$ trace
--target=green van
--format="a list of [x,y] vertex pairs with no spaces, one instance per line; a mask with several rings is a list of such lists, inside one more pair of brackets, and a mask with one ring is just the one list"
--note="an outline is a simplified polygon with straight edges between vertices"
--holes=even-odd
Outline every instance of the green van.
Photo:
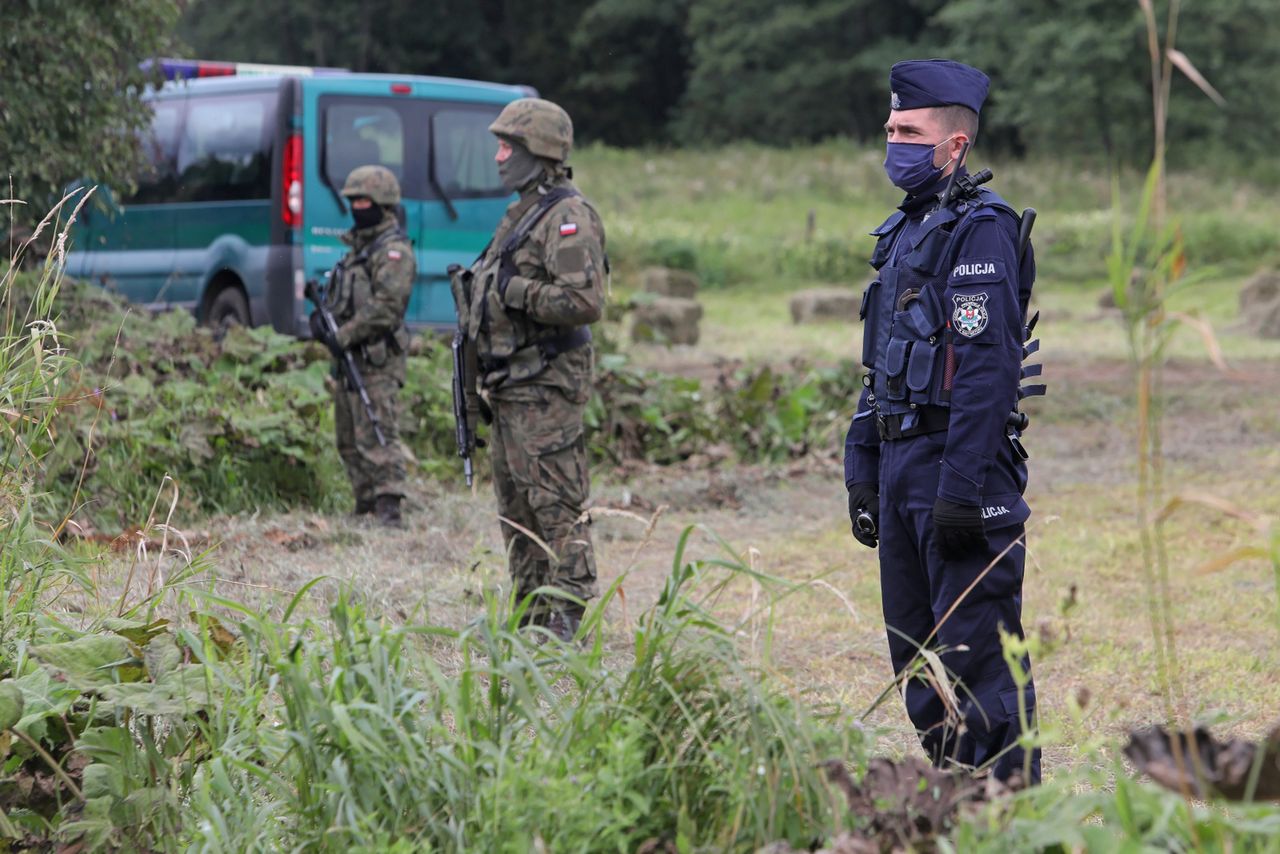
[[148,96],[155,118],[143,143],[150,162],[132,194],[122,198],[101,187],[99,204],[85,206],[65,272],[100,284],[150,308],[186,307],[206,324],[272,325],[277,331],[302,337],[309,335],[303,283],[328,271],[346,251],[339,238],[352,224],[338,189],[353,168],[370,162],[391,168],[402,184],[404,228],[415,245],[419,271],[406,318],[415,327],[453,325],[455,315],[445,270],[452,263],[468,263],[483,247],[509,201],[493,160],[496,143],[486,128],[508,102],[533,93],[529,88],[442,78],[351,73],[340,70],[164,60],[161,64],[170,82]]

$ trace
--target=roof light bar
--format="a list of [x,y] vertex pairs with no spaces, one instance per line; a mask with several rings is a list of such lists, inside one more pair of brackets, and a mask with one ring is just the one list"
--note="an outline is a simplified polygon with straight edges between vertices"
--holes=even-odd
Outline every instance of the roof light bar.
[[316,67],[288,65],[161,58],[154,60],[146,60],[140,66],[146,71],[158,65],[165,80],[170,81],[225,76],[296,76],[300,77],[347,73],[349,69],[330,67]]

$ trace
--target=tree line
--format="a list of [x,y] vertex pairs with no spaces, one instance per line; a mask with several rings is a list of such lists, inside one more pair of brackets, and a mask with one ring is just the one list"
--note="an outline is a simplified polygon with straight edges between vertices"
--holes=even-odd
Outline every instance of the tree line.
[[[1145,162],[1150,134],[1150,68],[1141,10],[1137,0],[587,0],[434,0],[190,0],[182,16],[178,34],[196,56],[234,60],[344,66],[353,70],[447,75],[528,84],[565,106],[575,118],[581,137],[626,146],[654,144],[710,145],[739,140],[788,145],[837,135],[875,141],[888,111],[887,70],[897,59],[946,55],[979,66],[993,78],[992,95],[983,117],[983,146],[1017,154],[1030,149],[1087,156],[1100,162]],[[1178,44],[1227,101],[1220,109],[1183,77],[1174,84],[1170,137],[1198,156],[1256,157],[1268,153],[1280,120],[1275,104],[1280,93],[1280,27],[1273,0],[1203,0],[1181,4]],[[1156,1],[1156,13],[1163,18],[1169,4]]]
[[[979,143],[984,150],[1088,160],[1097,165],[1145,165],[1151,136],[1150,71],[1140,6],[1136,0],[547,0],[117,0],[22,0],[6,4],[0,36],[0,165],[13,180],[12,196],[36,201],[30,211],[8,208],[18,222],[74,178],[126,183],[138,160],[133,134],[149,120],[136,95],[157,81],[138,69],[142,58],[171,55],[240,61],[338,66],[357,71],[430,74],[529,84],[573,114],[580,139],[625,146],[711,146],[740,140],[787,146],[835,136],[878,141],[888,106],[887,68],[898,59],[946,55],[976,65],[992,76],[992,93],[983,115]],[[1280,19],[1271,0],[1200,0],[1182,3],[1177,44],[1226,100],[1217,107],[1182,75],[1174,80],[1170,124],[1171,162],[1243,169],[1267,184],[1280,182],[1280,168],[1269,155],[1280,130]],[[1167,14],[1169,0],[1154,0],[1158,16]]]

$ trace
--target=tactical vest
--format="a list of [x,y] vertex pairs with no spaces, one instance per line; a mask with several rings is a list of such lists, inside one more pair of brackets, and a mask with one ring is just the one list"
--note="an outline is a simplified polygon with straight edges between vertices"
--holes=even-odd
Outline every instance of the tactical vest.
[[[356,312],[357,308],[372,299],[372,276],[370,268],[370,260],[374,252],[389,243],[398,240],[409,242],[409,238],[398,226],[385,231],[358,252],[341,260],[332,271],[323,296],[325,303],[339,324],[349,320]],[[388,359],[388,350],[397,353],[407,353],[409,336],[407,328],[403,321],[383,339],[365,342],[362,346],[363,355],[372,365],[383,365]]]
[[408,242],[408,236],[398,228],[391,228],[384,232],[358,252],[349,257],[344,257],[334,268],[325,291],[325,303],[340,323],[353,316],[357,307],[372,299],[372,284],[369,262],[373,252],[396,239]]
[[[908,216],[899,210],[872,233],[878,240],[870,262],[879,274],[863,294],[860,313],[864,326],[862,362],[868,370],[863,383],[870,388],[882,438],[891,439],[947,429],[954,371],[954,331],[948,327],[949,315],[943,303],[951,261],[956,252],[955,237],[963,223],[981,211],[995,209],[1019,217],[999,195],[984,188],[971,197],[932,213],[912,246],[899,248]],[[1034,276],[1034,265],[1028,254],[1019,265],[1019,301],[1024,319]],[[1024,326],[1024,359],[1038,349],[1038,342],[1028,341],[1034,321]],[[1043,393],[1043,386],[1020,387],[1018,398]],[[1040,374],[1040,365],[1023,367],[1023,378]]]
[[518,382],[536,377],[556,355],[584,346],[592,341],[591,328],[584,326],[568,330],[536,322],[523,313],[510,310],[503,301],[507,284],[512,276],[519,275],[513,257],[537,225],[559,201],[581,196],[574,188],[556,187],[547,192],[525,213],[492,254],[493,242],[488,245],[470,269],[451,278],[461,326],[476,344],[480,368],[484,373],[484,385],[492,387],[507,381]]

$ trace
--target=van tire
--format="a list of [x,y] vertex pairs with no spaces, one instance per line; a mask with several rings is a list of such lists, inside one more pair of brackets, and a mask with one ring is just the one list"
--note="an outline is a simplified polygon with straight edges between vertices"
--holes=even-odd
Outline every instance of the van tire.
[[249,326],[250,318],[248,302],[244,294],[238,287],[229,286],[221,289],[212,298],[205,313],[204,324],[212,328],[217,332],[223,332],[232,326]]

